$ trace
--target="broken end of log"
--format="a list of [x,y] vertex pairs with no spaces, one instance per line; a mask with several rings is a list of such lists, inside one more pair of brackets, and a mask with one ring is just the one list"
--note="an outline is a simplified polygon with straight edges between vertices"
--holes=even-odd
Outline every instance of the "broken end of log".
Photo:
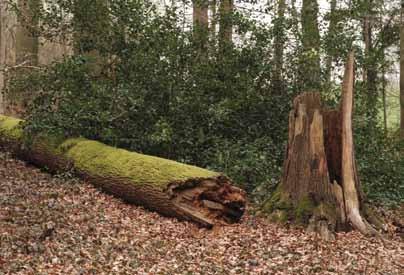
[[176,182],[171,184],[167,191],[169,194],[174,205],[182,217],[186,219],[197,223],[202,226],[210,228],[218,224],[230,224],[239,222],[245,210],[246,204],[246,193],[241,189],[232,185],[230,180],[226,177],[220,175],[219,177],[204,179],[202,178],[189,180],[186,182]]

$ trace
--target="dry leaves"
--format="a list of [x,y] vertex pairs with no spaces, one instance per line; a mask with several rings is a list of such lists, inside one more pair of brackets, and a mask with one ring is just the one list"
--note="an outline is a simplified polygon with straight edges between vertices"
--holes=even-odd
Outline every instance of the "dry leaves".
[[336,242],[326,243],[298,229],[286,229],[269,223],[262,219],[246,215],[241,224],[216,228],[212,230],[201,229],[192,224],[163,217],[135,206],[129,205],[99,191],[90,185],[76,180],[69,180],[53,177],[21,162],[11,159],[0,152],[0,274],[317,274],[404,274],[404,244],[398,236],[384,243],[376,239],[366,239],[356,232],[338,234]]

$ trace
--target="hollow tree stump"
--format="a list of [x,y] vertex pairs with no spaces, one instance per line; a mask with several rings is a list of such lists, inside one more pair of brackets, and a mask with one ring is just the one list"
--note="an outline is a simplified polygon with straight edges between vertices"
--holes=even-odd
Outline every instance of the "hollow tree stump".
[[329,109],[322,106],[320,93],[302,93],[294,100],[293,107],[289,117],[289,135],[281,182],[274,194],[264,205],[264,211],[271,213],[271,218],[282,221],[293,221],[308,225],[308,229],[321,233],[324,238],[329,239],[333,238],[332,232],[337,230],[356,229],[366,235],[376,232],[363,217],[364,207],[364,199],[357,173],[354,151],[352,123],[354,76],[354,56],[351,52],[346,66],[342,91],[342,100],[338,109]]

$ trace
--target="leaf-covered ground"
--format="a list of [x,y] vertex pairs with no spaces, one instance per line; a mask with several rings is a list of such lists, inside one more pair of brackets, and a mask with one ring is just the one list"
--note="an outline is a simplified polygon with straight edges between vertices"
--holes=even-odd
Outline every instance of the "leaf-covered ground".
[[124,203],[117,199],[100,192],[87,183],[50,176],[22,162],[14,160],[0,153],[0,274],[316,274],[404,274],[404,244],[398,235],[383,243],[376,239],[367,239],[355,232],[338,235],[336,242],[326,243],[298,229],[287,229],[269,223],[262,219],[247,215],[241,224],[217,228],[211,230],[201,229],[192,224],[162,217],[138,207]]

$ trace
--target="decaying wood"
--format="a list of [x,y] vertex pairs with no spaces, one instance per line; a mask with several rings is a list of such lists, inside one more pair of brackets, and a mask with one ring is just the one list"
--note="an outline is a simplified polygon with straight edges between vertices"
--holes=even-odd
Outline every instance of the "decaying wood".
[[74,169],[79,176],[105,191],[132,203],[140,205],[164,215],[194,222],[202,226],[209,227],[218,224],[234,223],[239,221],[245,211],[246,195],[244,191],[232,185],[230,179],[218,173],[168,160],[111,147],[98,142],[80,138],[57,141],[57,139],[48,137],[34,138],[30,144],[26,144],[20,124],[23,121],[0,115],[0,147],[13,152],[18,156],[40,167],[45,167],[51,171],[60,171]]
[[[332,239],[328,233],[337,230],[356,229],[366,235],[376,232],[365,219],[363,213],[363,194],[357,173],[354,151],[353,131],[352,127],[354,76],[354,54],[350,53],[346,66],[342,90],[342,99],[339,109],[327,109],[322,106],[320,94],[311,92],[299,95],[294,101],[294,105],[289,117],[289,137],[286,156],[284,164],[282,181],[274,195],[266,204],[265,208],[274,213],[279,217],[296,220],[309,226],[309,230],[318,232],[326,239]],[[279,211],[284,211],[283,215],[279,215]]]
[[360,186],[359,185],[354,154],[353,132],[352,127],[354,77],[354,58],[353,53],[350,53],[346,67],[343,84],[341,109],[342,119],[342,160],[341,158],[342,185],[345,202],[345,214],[348,220],[353,226],[364,234],[369,234],[370,230],[369,225],[367,225],[361,215],[360,211],[359,190]]

